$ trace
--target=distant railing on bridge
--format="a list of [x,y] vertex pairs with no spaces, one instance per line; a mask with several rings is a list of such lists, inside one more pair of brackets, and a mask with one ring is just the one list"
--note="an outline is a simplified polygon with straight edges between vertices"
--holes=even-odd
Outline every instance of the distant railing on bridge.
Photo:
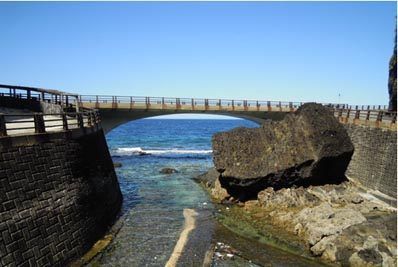
[[100,120],[99,111],[92,111],[65,113],[53,114],[33,113],[20,113],[4,114],[0,113],[0,137],[5,137],[10,135],[29,134],[36,133],[36,134],[56,132],[88,127],[98,127],[101,121]]
[[[294,110],[306,102],[267,101],[263,100],[242,100],[220,99],[192,98],[151,97],[135,96],[122,96],[100,95],[79,95],[79,103],[81,107],[91,103],[90,107],[97,108],[116,108],[139,109],[143,108],[148,109],[157,109],[196,110],[225,110],[232,111],[236,110],[253,111],[278,111]],[[323,105],[337,109],[341,108],[345,109],[366,110],[387,110],[387,105],[354,105],[331,103],[322,103]]]

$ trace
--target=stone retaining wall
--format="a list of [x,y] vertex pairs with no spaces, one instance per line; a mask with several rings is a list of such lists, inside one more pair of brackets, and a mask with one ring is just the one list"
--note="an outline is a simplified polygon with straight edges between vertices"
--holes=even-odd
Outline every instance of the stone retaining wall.
[[0,140],[0,266],[63,266],[82,255],[104,234],[119,212],[122,198],[110,155],[106,143],[103,130],[91,130],[88,134],[74,135],[47,135],[34,143],[20,141]]
[[367,187],[381,192],[393,198],[397,199],[397,133],[398,132],[379,128],[360,126],[350,124],[345,125],[345,126],[354,145],[355,149],[354,154],[347,170],[346,175],[350,178],[358,181],[363,185]]

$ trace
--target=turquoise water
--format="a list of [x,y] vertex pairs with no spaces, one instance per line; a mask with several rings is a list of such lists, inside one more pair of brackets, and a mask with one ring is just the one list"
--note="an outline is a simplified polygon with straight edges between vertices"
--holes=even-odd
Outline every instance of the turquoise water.
[[[100,264],[106,266],[164,266],[170,256],[177,241],[184,223],[183,208],[192,208],[203,214],[209,214],[213,209],[208,197],[201,187],[190,179],[204,172],[212,166],[211,137],[216,132],[228,130],[239,126],[252,127],[258,127],[255,123],[244,120],[175,120],[145,119],[130,122],[115,129],[106,136],[109,148],[114,161],[123,164],[116,171],[124,199],[122,210],[126,220],[118,235],[99,260]],[[160,170],[166,167],[174,168],[179,172],[168,175],[161,174]]]

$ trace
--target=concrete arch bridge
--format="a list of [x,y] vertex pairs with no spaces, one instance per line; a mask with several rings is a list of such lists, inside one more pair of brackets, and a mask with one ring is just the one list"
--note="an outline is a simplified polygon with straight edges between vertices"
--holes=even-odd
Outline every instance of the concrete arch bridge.
[[[282,120],[287,113],[293,112],[304,103],[300,102],[269,101],[249,100],[214,99],[194,98],[147,97],[129,96],[108,96],[80,95],[77,100],[79,108],[86,108],[99,110],[103,129],[107,132],[120,125],[132,120],[162,115],[187,113],[224,115],[241,118],[253,121],[257,123],[261,123],[268,119],[275,120]],[[395,127],[395,118],[386,111],[387,106],[379,105],[360,105],[352,106],[344,104],[321,103],[330,108],[342,123],[350,123],[372,125],[379,127]]]
[[[275,120],[281,120],[287,114],[296,110],[304,102],[296,102],[222,99],[192,98],[150,97],[98,95],[83,95],[67,93],[61,91],[30,87],[7,85],[0,85],[0,107],[7,108],[29,109],[35,114],[10,114],[7,110],[0,114],[0,135],[14,134],[26,132],[25,128],[29,128],[31,132],[36,133],[67,130],[72,127],[79,127],[96,122],[100,119],[103,130],[106,133],[118,126],[132,120],[162,115],[188,113],[225,115],[247,119],[259,123],[268,119]],[[387,106],[379,105],[355,105],[322,103],[333,111],[335,116],[343,123],[350,123],[396,129],[396,113],[386,111]],[[18,119],[21,115],[24,119]],[[70,114],[74,112],[79,114]]]

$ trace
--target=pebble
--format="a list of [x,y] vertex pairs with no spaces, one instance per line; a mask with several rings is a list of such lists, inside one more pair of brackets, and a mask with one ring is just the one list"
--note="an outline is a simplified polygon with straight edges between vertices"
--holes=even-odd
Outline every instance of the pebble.
[[223,257],[221,256],[223,255],[219,252],[215,252],[215,256],[219,258]]

